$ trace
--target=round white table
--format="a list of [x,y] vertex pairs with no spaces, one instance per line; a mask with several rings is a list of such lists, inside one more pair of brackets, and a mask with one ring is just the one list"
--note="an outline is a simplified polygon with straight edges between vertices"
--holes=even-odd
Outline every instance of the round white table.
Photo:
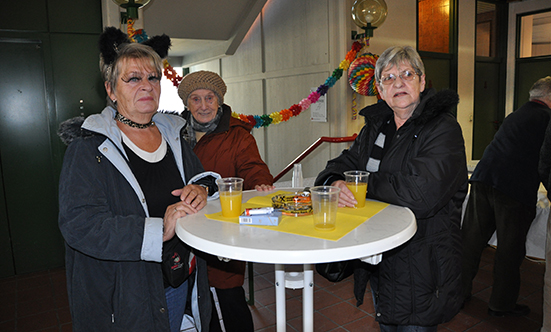
[[[379,254],[403,244],[415,234],[417,227],[414,215],[408,208],[390,205],[337,241],[333,241],[298,235],[252,226],[248,226],[208,219],[205,215],[221,211],[219,200],[212,200],[199,213],[180,218],[177,224],[176,233],[187,244],[197,249],[210,254],[243,261],[275,264],[276,308],[277,332],[286,331],[285,298],[285,275],[284,264],[304,264],[303,301],[303,331],[313,331],[313,264],[354,259]],[[261,192],[252,190],[243,192],[243,203],[255,196],[267,195],[274,192]],[[280,190],[297,191],[292,188],[276,188]]]

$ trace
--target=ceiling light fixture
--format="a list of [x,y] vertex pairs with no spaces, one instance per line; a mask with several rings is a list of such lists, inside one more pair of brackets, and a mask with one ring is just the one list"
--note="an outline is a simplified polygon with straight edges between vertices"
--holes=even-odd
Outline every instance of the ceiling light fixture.
[[121,7],[126,9],[126,12],[121,12],[121,21],[122,23],[126,23],[127,19],[130,18],[134,19],[138,19],[138,9],[141,8],[146,5],[151,1],[149,0],[113,0],[114,3]]

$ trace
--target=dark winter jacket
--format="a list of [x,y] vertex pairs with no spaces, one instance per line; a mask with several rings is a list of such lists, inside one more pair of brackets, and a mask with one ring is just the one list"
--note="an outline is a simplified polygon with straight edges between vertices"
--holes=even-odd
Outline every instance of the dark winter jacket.
[[[458,95],[452,91],[436,92],[432,89],[422,93],[421,101],[410,118],[396,132],[380,164],[378,172],[371,173],[368,185],[368,197],[393,204],[410,208],[416,216],[418,229],[414,237],[404,244],[383,254],[383,259],[370,281],[376,302],[376,320],[385,324],[431,326],[449,321],[459,312],[461,304],[461,244],[460,223],[461,207],[467,191],[467,173],[464,143],[461,129],[451,112],[458,102]],[[393,112],[384,101],[365,108],[359,113],[365,117],[365,124],[352,146],[338,157],[328,162],[326,169],[317,176],[316,184],[329,184],[338,179],[344,179],[343,172],[349,170],[364,170],[382,124],[393,116]]]
[[[254,189],[255,185],[265,184],[270,185],[274,182],[268,167],[261,158],[255,139],[250,132],[253,126],[231,116],[231,108],[223,103],[222,108],[223,114],[217,127],[214,131],[203,136],[195,146],[193,150],[199,158],[205,170],[215,172],[224,177],[239,177],[244,179],[244,190]],[[217,288],[225,289],[243,286],[245,269],[245,262],[234,260],[227,262],[221,261],[215,256],[207,255],[210,285]],[[189,122],[191,114],[187,109],[181,114]]]
[[[60,135],[68,147],[64,159],[60,180],[60,199],[59,226],[66,242],[66,265],[68,293],[74,331],[169,331],[168,315],[160,263],[162,250],[163,219],[149,216],[147,201],[136,179],[130,169],[122,143],[120,131],[114,121],[115,109],[108,107],[102,113],[83,118],[68,120],[61,126]],[[203,168],[189,146],[181,140],[180,131],[186,122],[179,117],[157,113],[153,119],[174,155],[184,183],[193,183],[195,175],[203,172]],[[210,319],[210,300],[206,272],[206,261],[198,259],[195,286],[199,293],[199,303],[193,306],[196,320],[207,332]]]
[[544,140],[542,144],[540,152],[538,170],[541,181],[545,187],[547,191],[547,196],[551,201],[551,121],[546,130]]
[[471,182],[482,182],[494,188],[521,203],[536,210],[537,196],[540,180],[538,173],[538,164],[540,152],[550,117],[550,108],[538,101],[529,101],[505,118],[503,123],[491,142],[486,148],[470,179]]

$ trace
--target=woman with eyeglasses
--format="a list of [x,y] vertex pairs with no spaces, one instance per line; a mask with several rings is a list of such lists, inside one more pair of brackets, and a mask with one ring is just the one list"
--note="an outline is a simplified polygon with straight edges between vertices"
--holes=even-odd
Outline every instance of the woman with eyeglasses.
[[[184,131],[184,137],[190,143],[206,171],[213,171],[224,177],[238,177],[244,179],[243,186],[244,190],[256,189],[262,191],[273,190],[273,178],[267,166],[260,156],[254,136],[249,132],[253,129],[251,125],[233,117],[231,107],[224,103],[224,99],[227,89],[225,82],[218,74],[210,71],[198,71],[186,75],[181,82],[178,89],[178,93],[186,108],[182,114],[187,121],[187,125]],[[248,307],[243,288],[245,268],[245,262],[233,260],[228,262],[211,255],[205,255],[208,266],[209,281],[216,293],[226,332],[254,332],[252,316]],[[210,331],[222,331],[217,311],[213,311],[210,326]]]
[[[198,331],[208,331],[211,309],[206,262],[192,255],[191,249],[178,239],[175,233],[177,219],[197,212],[207,204],[207,187],[215,188],[214,177],[204,171],[200,161],[180,135],[185,122],[180,116],[157,113],[161,90],[162,60],[167,54],[170,40],[167,36],[154,37],[142,44],[131,42],[119,29],[109,27],[100,36],[100,65],[108,98],[107,106],[98,114],[67,120],[61,126],[59,134],[68,146],[64,159],[60,180],[59,225],[66,243],[66,259],[67,283],[73,330],[77,332],[88,331],[180,331],[186,305],[188,290],[193,288],[191,306]],[[178,277],[168,278],[162,269],[163,253],[174,259],[174,264],[168,264],[175,274],[182,272]],[[177,252],[166,252],[168,243],[182,244]]]
[[345,185],[343,172],[350,170],[365,170],[370,172],[367,197],[411,209],[416,216],[418,229],[413,238],[397,248],[383,253],[382,261],[377,265],[371,279],[371,286],[377,318],[381,331],[405,332],[410,331],[437,331],[437,325],[451,320],[459,311],[462,305],[461,290],[461,235],[460,231],[461,209],[467,190],[467,173],[464,143],[461,129],[453,113],[458,101],[458,94],[448,90],[437,92],[432,89],[426,89],[424,66],[417,52],[411,47],[396,46],[385,50],[378,59],[375,69],[375,78],[382,101],[361,110],[360,114],[365,117],[365,124],[352,146],[338,157],[329,161],[325,169],[317,176],[316,185],[332,185],[341,188],[339,206],[353,207],[356,202],[352,193]]

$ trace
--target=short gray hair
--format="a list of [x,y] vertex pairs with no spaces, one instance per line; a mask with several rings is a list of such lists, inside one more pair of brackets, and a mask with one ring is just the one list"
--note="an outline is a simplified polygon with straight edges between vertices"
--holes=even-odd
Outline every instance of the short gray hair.
[[[163,67],[163,63],[158,53],[152,47],[138,43],[126,43],[121,45],[119,50],[118,50],[116,59],[110,64],[105,64],[102,57],[100,57],[100,69],[104,82],[108,83],[113,91],[116,89],[117,81],[119,78],[122,60],[131,59],[137,59],[147,61],[154,69],[158,76],[162,76]],[[107,105],[117,109],[117,108],[114,102],[107,98]]]
[[410,46],[394,46],[387,49],[381,54],[376,63],[375,70],[375,76],[376,82],[381,83],[381,74],[384,69],[389,65],[396,66],[404,62],[408,62],[413,68],[418,76],[422,76],[425,72],[424,65],[419,55],[415,49]]
[[551,101],[551,76],[546,76],[548,77],[541,78],[533,84],[529,92],[530,100],[537,99],[542,100]]

